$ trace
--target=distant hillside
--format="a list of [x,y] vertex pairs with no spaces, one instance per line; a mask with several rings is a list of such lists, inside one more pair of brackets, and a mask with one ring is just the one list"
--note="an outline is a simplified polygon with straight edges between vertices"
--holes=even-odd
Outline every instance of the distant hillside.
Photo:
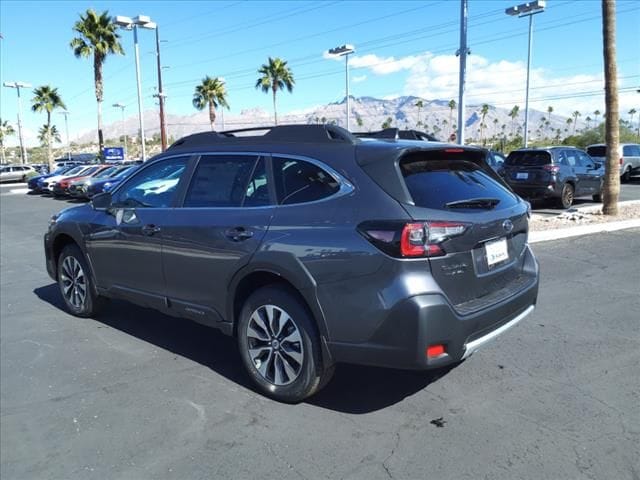
[[[351,97],[351,110],[350,125],[352,131],[368,131],[379,130],[385,122],[397,128],[414,128],[432,133],[438,138],[447,139],[452,132],[457,120],[457,109],[451,111],[446,100],[429,100],[411,96],[404,96],[393,99],[381,99],[370,97]],[[491,106],[484,122],[486,126],[482,135],[480,129],[482,117],[480,105],[468,105],[465,112],[466,136],[469,141],[521,134],[524,120],[524,107],[521,108],[518,118],[514,121],[509,117],[510,109]],[[279,115],[280,124],[303,123],[333,123],[345,127],[345,105],[343,101],[329,104],[305,111]],[[530,137],[534,139],[542,137],[551,138],[555,136],[556,129],[560,129],[562,138],[573,132],[573,125],[567,126],[567,117],[552,115],[547,126],[548,114],[531,109],[529,121]],[[273,114],[258,108],[242,110],[238,116],[219,112],[215,128],[221,131],[224,114],[224,129],[245,128],[272,124]],[[175,139],[200,131],[209,130],[208,113],[204,111],[185,116],[167,115],[168,134]],[[159,133],[159,120],[157,110],[146,110],[144,116],[146,137]],[[118,138],[123,132],[122,121],[104,126],[105,138]],[[131,116],[125,119],[124,130],[128,136],[136,135],[138,130],[138,116]],[[95,143],[95,130],[86,130],[73,140],[77,143]],[[415,105],[418,100],[422,100],[424,106],[419,110]],[[578,119],[577,130],[584,128],[584,122]]]

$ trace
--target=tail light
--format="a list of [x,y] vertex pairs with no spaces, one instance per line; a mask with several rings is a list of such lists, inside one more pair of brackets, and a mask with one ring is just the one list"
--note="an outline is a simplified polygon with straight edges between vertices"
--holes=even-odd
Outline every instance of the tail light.
[[622,166],[624,162],[623,157],[620,157],[619,162],[620,165]]
[[553,174],[555,174],[559,172],[560,171],[560,167],[557,165],[544,165],[543,168],[544,170],[548,171]]
[[378,248],[391,256],[405,258],[433,257],[445,255],[446,253],[441,243],[453,237],[463,234],[469,225],[464,223],[443,221],[433,221],[409,223],[384,221],[378,222],[363,222],[358,228],[359,232],[368,240]]

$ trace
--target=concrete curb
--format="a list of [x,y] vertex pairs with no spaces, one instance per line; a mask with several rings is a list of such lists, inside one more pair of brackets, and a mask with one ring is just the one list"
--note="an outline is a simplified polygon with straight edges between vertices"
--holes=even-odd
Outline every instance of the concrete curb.
[[542,231],[534,231],[529,233],[529,243],[536,243],[567,238],[592,234],[634,228],[640,228],[640,219],[629,220],[589,225],[585,225],[559,229]]

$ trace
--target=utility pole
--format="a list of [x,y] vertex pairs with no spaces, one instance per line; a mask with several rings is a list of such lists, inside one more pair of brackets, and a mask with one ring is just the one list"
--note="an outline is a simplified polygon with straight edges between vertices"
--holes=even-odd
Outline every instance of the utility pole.
[[161,146],[163,153],[167,148],[167,140],[165,119],[164,106],[164,100],[165,96],[162,85],[162,71],[160,55],[160,48],[159,29],[157,25],[155,29],[156,39],[157,72],[158,78],[158,93],[157,95],[159,103]]
[[27,161],[27,155],[26,148],[24,142],[22,130],[21,113],[22,107],[20,91],[21,88],[31,88],[31,84],[23,82],[15,81],[13,82],[4,82],[4,87],[15,88],[17,92],[18,107],[17,116],[19,139],[21,155],[21,160],[24,165]]
[[466,57],[470,52],[467,45],[467,17],[468,15],[467,0],[461,0],[460,41],[460,47],[456,54],[460,57],[459,80],[458,120],[458,126],[457,139],[459,145],[464,145],[465,141],[465,99],[466,63]]
[[70,145],[70,141],[68,125],[68,118],[69,112],[66,110],[63,111],[58,113],[64,115],[65,123],[66,136],[67,152],[67,160],[70,161],[71,159]]

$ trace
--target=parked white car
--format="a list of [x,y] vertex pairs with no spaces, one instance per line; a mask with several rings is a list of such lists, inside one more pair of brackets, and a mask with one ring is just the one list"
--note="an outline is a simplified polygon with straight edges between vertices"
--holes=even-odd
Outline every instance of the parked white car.
[[[628,182],[633,174],[640,174],[640,144],[623,143],[619,146],[621,151],[620,158],[620,174],[622,182]],[[606,161],[607,148],[605,144],[595,144],[587,147],[587,152],[596,162],[604,164]]]
[[0,183],[18,181],[25,182],[31,172],[37,173],[33,167],[25,165],[6,165],[1,167],[0,168]]
[[42,190],[45,192],[53,192],[53,187],[56,183],[65,178],[79,176],[85,171],[95,166],[93,165],[80,165],[72,169],[61,175],[52,176],[45,179],[42,184]]

